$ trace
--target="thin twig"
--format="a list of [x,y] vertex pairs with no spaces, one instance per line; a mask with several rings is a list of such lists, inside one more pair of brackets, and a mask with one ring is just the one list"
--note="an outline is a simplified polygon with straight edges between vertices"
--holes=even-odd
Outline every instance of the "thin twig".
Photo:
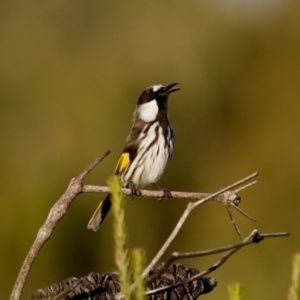
[[[237,197],[234,199],[229,198],[231,197],[224,197],[224,201],[222,202],[225,206],[227,210],[228,215],[234,228],[241,239],[243,241],[243,237],[239,228],[238,227],[232,214],[231,207],[235,208],[237,210],[244,216],[250,220],[254,222],[256,222],[256,220],[249,215],[240,208],[238,207],[240,203],[240,199],[238,196],[238,192],[239,192],[257,183],[257,181],[253,181],[237,189],[232,192],[231,193]],[[219,196],[224,196],[225,194],[229,192],[225,192]],[[259,173],[255,174],[258,175],[258,174]]]
[[[258,183],[258,181],[254,181],[249,183],[245,185],[244,185],[241,187],[240,187],[232,192],[237,193],[238,193],[243,190],[249,187]],[[257,172],[257,176],[259,175]]]
[[100,157],[99,157],[86,168],[78,177],[82,181],[96,166],[108,156],[111,152],[108,148]]
[[217,248],[215,249],[198,251],[196,252],[184,252],[186,253],[173,252],[171,255],[164,264],[162,268],[159,270],[161,271],[154,275],[156,276],[151,277],[151,281],[150,281],[146,283],[150,283],[160,276],[175,260],[199,257],[210,255],[211,255],[227,251],[241,246],[245,243],[244,242],[241,242],[234,244]]
[[[91,164],[77,177],[72,179],[67,189],[57,202],[53,205],[45,222],[38,232],[37,236],[25,259],[18,276],[11,294],[11,300],[19,300],[24,285],[30,269],[35,258],[43,246],[50,237],[58,223],[66,213],[73,200],[81,193],[91,192],[104,193],[110,193],[110,189],[107,187],[102,187],[83,185],[83,180],[95,166],[101,162],[110,152],[108,149],[102,156],[98,158]],[[234,203],[239,203],[239,196],[233,192],[226,193],[226,195],[221,193],[233,188],[258,175],[255,173],[242,180],[214,194],[176,192],[172,192],[173,197],[194,200],[198,201],[188,205],[187,215],[184,214],[182,219],[179,224],[175,229],[179,230],[191,210],[192,210],[199,205],[209,200],[212,200],[222,202],[226,201]],[[142,196],[147,197],[154,197],[159,198],[163,196],[161,191],[148,191],[142,190]],[[130,194],[131,190],[129,189],[123,189],[124,194]],[[167,241],[169,245],[177,233],[177,231],[172,239]],[[235,204],[236,207],[239,204]]]
[[107,150],[81,173],[78,177],[72,179],[67,189],[56,203],[53,205],[45,222],[39,230],[37,236],[24,261],[12,291],[10,299],[13,300],[19,300],[21,295],[22,290],[26,280],[31,267],[36,257],[41,249],[52,234],[55,228],[59,222],[63,217],[67,211],[72,202],[76,197],[76,196],[82,192],[83,183],[82,182],[86,175],[98,164],[107,156],[108,156],[111,151]]
[[194,208],[211,199],[236,187],[250,180],[255,177],[257,177],[259,173],[257,172],[256,172],[252,174],[224,188],[215,193],[211,194],[210,196],[196,202],[194,204],[195,207]]
[[[239,230],[235,221],[232,216],[230,206],[232,206],[236,209],[242,214],[246,217],[253,221],[256,221],[237,206],[240,204],[240,198],[237,192],[247,188],[257,183],[257,180],[246,185],[234,191],[228,191],[228,190],[224,192],[220,191],[215,195],[207,193],[195,193],[185,192],[171,191],[172,198],[177,199],[195,200],[200,201],[194,205],[197,206],[209,200],[223,203],[227,208],[228,213],[231,221],[234,227],[241,239],[243,239],[240,230]],[[100,186],[84,185],[82,191],[84,193],[111,193],[109,187],[104,186]],[[164,197],[164,191],[140,190],[141,194],[141,197],[155,198],[160,199]],[[259,174],[257,172],[236,183],[234,186],[244,183],[247,179],[248,181]],[[131,189],[123,188],[122,192],[127,195],[131,195],[132,192]],[[232,188],[228,187],[226,188]]]
[[242,243],[237,244],[234,248],[224,255],[218,262],[208,269],[188,279],[187,282],[190,282],[206,275],[210,273],[218,268],[235,252],[243,247],[247,245],[254,244],[258,243],[266,238],[283,237],[289,236],[289,233],[287,232],[272,233],[260,234],[255,228],[250,234],[249,236],[244,239]]
[[[240,202],[234,201],[227,201],[227,199],[226,198],[224,204],[227,210],[228,215],[234,228],[238,234],[242,241],[243,239],[243,237],[239,228],[238,227],[232,214],[231,207],[235,208],[237,210],[244,216],[250,220],[254,222],[256,222],[256,220],[249,215],[240,208],[238,207],[239,203]],[[239,188],[234,191],[234,194],[237,195],[237,193],[257,183],[257,181],[253,181]]]
[[154,280],[161,275],[170,264],[176,260],[182,258],[188,258],[197,257],[201,256],[214,254],[226,251],[228,251],[219,261],[209,268],[184,281],[165,287],[153,290],[146,292],[147,296],[151,295],[178,287],[180,285],[188,283],[198,279],[210,273],[218,268],[225,263],[227,259],[237,251],[243,247],[250,244],[257,243],[261,241],[265,238],[272,237],[282,237],[290,235],[286,232],[276,233],[272,233],[260,234],[257,230],[253,230],[248,237],[246,237],[243,241],[236,244],[231,245],[223,247],[216,249],[197,252],[191,253],[176,253],[171,256],[164,265],[164,267],[158,272],[153,280]]
[[143,273],[143,274],[144,279],[149,272],[160,259],[174,239],[183,225],[189,215],[193,209],[194,209],[198,206],[218,196],[223,193],[227,192],[229,190],[234,188],[239,185],[240,185],[249,180],[250,180],[258,175],[258,173],[256,172],[244,178],[243,179],[236,182],[235,183],[224,188],[215,193],[209,195],[201,200],[199,200],[195,202],[189,202],[186,208],[178,222],[168,238],[163,245],[156,255],[152,260],[148,266],[146,268]]
[[240,230],[239,229],[232,215],[232,213],[230,207],[231,206],[226,206],[227,212],[231,221],[231,222],[233,225],[236,231],[241,239],[242,241],[243,239],[243,237]]
[[232,207],[239,211],[241,214],[250,220],[254,222],[256,222],[256,220],[249,215],[240,208],[239,207],[234,205],[230,205],[230,207]]

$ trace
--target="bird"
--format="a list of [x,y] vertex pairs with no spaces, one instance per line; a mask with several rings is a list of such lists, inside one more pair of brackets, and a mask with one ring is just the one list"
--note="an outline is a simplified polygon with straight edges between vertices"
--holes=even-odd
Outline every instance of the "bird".
[[[164,192],[164,198],[171,198],[172,196],[169,190],[161,188],[157,183],[167,166],[172,155],[174,147],[175,139],[174,133],[168,118],[168,98],[171,93],[180,90],[177,86],[180,83],[173,83],[165,86],[160,84],[156,84],[146,88],[138,98],[132,120],[132,126],[116,166],[115,173],[119,178],[123,187],[131,189],[131,197],[142,195],[139,188],[151,184]],[[111,208],[111,196],[109,193],[104,200],[99,203],[86,228],[97,231]]]

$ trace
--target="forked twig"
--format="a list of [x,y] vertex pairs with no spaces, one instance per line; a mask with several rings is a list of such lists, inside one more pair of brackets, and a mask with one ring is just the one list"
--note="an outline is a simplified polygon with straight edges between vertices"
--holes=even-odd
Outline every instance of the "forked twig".
[[16,300],[20,299],[21,293],[30,269],[36,257],[41,249],[52,234],[55,228],[59,222],[63,217],[67,211],[72,202],[76,197],[76,196],[82,192],[83,180],[89,172],[99,164],[103,159],[109,155],[110,151],[107,150],[98,158],[92,163],[77,177],[72,179],[67,189],[57,202],[53,205],[45,222],[39,230],[37,236],[24,261],[14,286],[11,296],[10,300]]
[[[251,182],[238,188],[239,189],[234,190],[234,193],[238,193],[243,190],[249,187],[258,183],[258,181],[254,181],[252,182]],[[257,176],[260,174],[256,173],[256,177]]]
[[[66,191],[52,208],[45,223],[39,231],[36,239],[25,260],[11,296],[11,300],[18,300],[30,268],[34,259],[46,241],[48,240],[57,224],[66,212],[69,206],[78,194],[87,192],[106,193],[110,192],[109,187],[102,187],[83,185],[82,181],[93,168],[110,153],[107,151],[76,178],[72,179]],[[257,182],[255,181],[247,184],[234,191],[228,191],[250,180],[258,175],[258,173],[254,173],[213,194],[176,192],[172,192],[173,198],[180,198],[192,200],[197,200],[194,202],[189,202],[183,214],[171,234],[162,247],[143,273],[144,278],[158,261],[174,239],[192,210],[204,203],[210,200],[221,202],[225,205],[232,223],[241,238],[243,238],[232,216],[231,207],[233,207],[249,219],[255,221],[238,207],[240,202],[240,198],[237,193],[242,190],[251,186]],[[242,242],[216,249],[189,253],[182,253],[174,252],[157,274],[148,281],[148,284],[161,276],[171,263],[180,258],[186,258],[197,257],[219,253],[227,251],[218,262],[209,268],[184,281],[161,288],[149,291],[145,294],[149,295],[175,288],[181,285],[198,279],[220,267],[230,256],[243,247],[250,244],[259,242],[266,237],[274,237],[287,236],[289,233],[276,233],[260,234],[255,229],[247,238],[242,240]],[[142,196],[147,197],[153,197],[157,198],[162,197],[162,192],[142,190]],[[77,286],[80,282],[74,285],[52,298],[57,300],[63,297]],[[123,189],[124,194],[130,194],[131,189]],[[119,294],[121,300],[123,295]]]
[[189,282],[196,279],[204,276],[210,273],[218,268],[223,264],[224,264],[227,259],[238,250],[247,245],[253,244],[261,242],[265,238],[280,237],[284,237],[289,236],[289,232],[270,233],[260,234],[255,228],[250,234],[249,236],[245,238],[242,242],[237,244],[228,252],[215,264],[207,270],[203,271],[196,275],[188,279],[187,282]]
[[242,241],[243,239],[243,237],[240,230],[237,225],[234,219],[231,211],[230,206],[226,206],[227,212],[231,221],[231,222],[233,225],[236,231],[241,239]]
[[[242,214],[250,220],[255,221],[255,220],[239,208],[240,198],[237,193],[257,183],[257,180],[246,185],[234,191],[218,192],[215,196],[211,194],[207,193],[193,193],[187,192],[171,191],[172,199],[183,199],[192,200],[203,201],[203,203],[209,200],[215,201],[223,203],[226,207],[231,221],[234,227],[241,239],[243,238],[232,215],[230,208],[232,206],[236,209]],[[82,189],[82,193],[111,193],[110,188],[106,186],[100,186],[84,185]],[[140,190],[141,194],[141,197],[156,198],[160,199],[164,197],[164,191]],[[240,184],[244,182],[244,180],[249,180],[258,175],[258,173],[254,173],[240,182],[235,183],[235,186]],[[123,188],[122,192],[127,195],[131,195],[132,192],[131,189]],[[202,204],[201,202],[195,206]],[[226,188],[230,189],[231,187]],[[209,199],[205,198],[209,197]]]
[[245,238],[242,242],[227,246],[216,249],[197,252],[189,253],[178,253],[176,252],[171,255],[162,268],[159,273],[155,274],[155,277],[151,278],[151,282],[152,281],[159,277],[167,268],[171,263],[178,259],[185,258],[199,257],[201,256],[214,254],[222,252],[228,251],[221,259],[208,269],[201,272],[195,275],[184,281],[165,287],[153,290],[146,292],[147,296],[151,295],[168,290],[178,287],[180,285],[188,283],[200,278],[210,273],[218,268],[225,263],[227,259],[237,251],[243,247],[250,244],[257,243],[261,241],[265,238],[274,237],[282,237],[290,235],[286,232],[276,233],[272,233],[260,234],[256,229],[251,232],[249,236]]
[[[243,239],[243,237],[234,219],[232,214],[231,207],[235,208],[237,210],[244,216],[250,220],[254,222],[256,222],[256,220],[254,219],[240,208],[238,206],[239,204],[238,199],[235,201],[229,201],[226,199],[225,198],[223,204],[224,204],[227,210],[228,215],[236,231],[241,239],[242,241]],[[257,183],[257,181],[253,181],[235,190],[234,193],[236,195],[241,191]]]
[[[50,237],[58,223],[62,219],[70,205],[77,196],[82,193],[109,193],[110,189],[107,187],[101,187],[86,185],[82,184],[84,179],[110,152],[108,149],[103,155],[98,158],[92,163],[77,177],[72,179],[67,189],[56,203],[53,205],[45,222],[39,230],[36,238],[26,257],[16,280],[11,296],[10,300],[16,300],[20,299],[21,293],[30,269],[36,257],[43,246]],[[258,175],[255,173],[214,194],[200,193],[172,192],[173,198],[180,198],[198,201],[188,204],[188,211],[190,211],[199,205],[209,200],[224,202],[225,200],[237,206],[239,202],[239,196],[234,192],[229,192],[226,194],[221,194],[233,188]],[[142,196],[159,198],[163,196],[161,191],[152,191],[142,190]],[[179,223],[178,231],[189,213],[189,212]],[[123,189],[124,194],[130,194],[131,190],[129,189]]]
[[254,173],[238,181],[233,184],[226,187],[202,199],[195,202],[189,202],[186,208],[178,222],[168,238],[163,245],[156,255],[152,260],[148,266],[146,268],[143,273],[143,278],[145,278],[149,272],[158,262],[169,246],[177,235],[187,218],[191,212],[193,210],[198,206],[230,190],[248,181],[257,176],[259,176],[257,172]]

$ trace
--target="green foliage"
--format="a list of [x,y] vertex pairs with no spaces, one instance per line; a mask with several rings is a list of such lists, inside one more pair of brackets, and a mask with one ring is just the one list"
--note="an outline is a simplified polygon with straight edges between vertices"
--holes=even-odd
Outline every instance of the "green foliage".
[[115,250],[115,260],[120,281],[121,289],[122,294],[124,295],[124,299],[127,300],[133,299],[131,297],[130,285],[131,287],[131,261],[129,253],[128,242],[128,238],[126,225],[125,218],[125,202],[122,194],[119,180],[117,176],[113,176],[108,180],[108,184],[111,189],[112,212],[114,217],[114,227],[113,234],[114,232]]
[[115,245],[115,260],[120,280],[121,290],[125,300],[145,300],[145,283],[141,276],[145,263],[145,254],[143,249],[134,249],[132,252],[132,258],[129,254],[128,237],[128,232],[125,217],[125,201],[121,191],[120,181],[117,176],[113,176],[108,180],[108,184],[111,189],[112,212],[114,219],[114,231],[113,229]]
[[243,290],[244,290],[242,286],[238,283],[233,283],[228,287],[229,297],[230,295],[230,300],[243,300],[244,298],[244,294]]
[[135,284],[134,293],[134,299],[137,300],[144,300],[146,299],[145,292],[146,291],[145,286],[145,282],[142,277],[142,273],[145,266],[145,253],[144,249],[135,249],[132,251],[133,271],[133,280]]
[[300,253],[296,253],[293,257],[292,268],[292,280],[291,285],[289,291],[288,298],[286,299],[291,300],[299,300],[300,298]]

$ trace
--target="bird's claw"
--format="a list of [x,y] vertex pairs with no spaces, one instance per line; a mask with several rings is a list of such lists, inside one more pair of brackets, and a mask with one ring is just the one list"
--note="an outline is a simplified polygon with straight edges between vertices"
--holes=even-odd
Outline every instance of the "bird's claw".
[[163,191],[163,197],[159,198],[158,201],[162,201],[162,200],[166,201],[166,200],[171,198],[173,197],[171,193],[168,189],[163,188],[163,189],[160,190]]
[[130,182],[129,186],[128,184],[128,188],[132,189],[131,190],[130,197],[131,195],[131,197],[133,201],[134,197],[139,196],[141,196],[141,192],[133,182]]
[[170,191],[171,190],[165,189],[163,189],[164,194],[164,198],[169,199],[167,198],[172,198],[173,197]]

